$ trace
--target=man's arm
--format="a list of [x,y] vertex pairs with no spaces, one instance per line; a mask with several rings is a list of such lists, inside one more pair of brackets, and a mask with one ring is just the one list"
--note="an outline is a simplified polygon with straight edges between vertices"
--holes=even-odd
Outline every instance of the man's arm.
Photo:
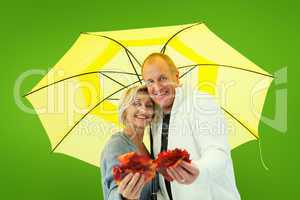
[[198,177],[203,180],[209,178],[209,180],[217,178],[223,173],[226,166],[230,157],[230,149],[228,143],[227,131],[227,127],[224,115],[220,108],[215,104],[211,96],[205,94],[201,95],[197,98],[193,99],[194,105],[193,103],[194,109],[193,118],[191,121],[191,125],[196,125],[197,129],[191,134],[200,150],[201,157],[197,160],[192,161],[192,163],[183,162],[175,168],[171,168],[167,170],[171,177],[178,182],[184,184],[190,184],[194,182]]

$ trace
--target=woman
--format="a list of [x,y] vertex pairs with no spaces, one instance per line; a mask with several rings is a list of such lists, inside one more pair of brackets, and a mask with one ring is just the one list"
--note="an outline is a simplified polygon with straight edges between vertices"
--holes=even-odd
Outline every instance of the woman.
[[144,131],[146,127],[154,118],[155,106],[148,93],[146,87],[132,87],[125,92],[119,106],[119,119],[124,124],[124,128],[122,132],[115,133],[110,139],[105,146],[101,156],[101,163],[102,185],[105,200],[137,199],[150,199],[151,193],[151,183],[145,183],[143,175],[138,173],[127,175],[117,186],[113,178],[112,171],[113,166],[118,165],[117,157],[122,154],[134,151],[140,154],[150,156],[143,142]]

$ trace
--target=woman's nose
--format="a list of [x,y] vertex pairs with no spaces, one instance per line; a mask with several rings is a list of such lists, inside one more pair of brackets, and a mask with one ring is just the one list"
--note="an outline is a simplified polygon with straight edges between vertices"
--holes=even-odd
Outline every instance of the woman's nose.
[[140,106],[139,111],[140,113],[145,114],[147,110],[145,105],[141,105],[143,106]]
[[140,105],[139,112],[142,114],[147,114],[145,115],[150,114],[151,114],[152,110],[151,112],[148,107],[146,105],[142,105],[141,107]]

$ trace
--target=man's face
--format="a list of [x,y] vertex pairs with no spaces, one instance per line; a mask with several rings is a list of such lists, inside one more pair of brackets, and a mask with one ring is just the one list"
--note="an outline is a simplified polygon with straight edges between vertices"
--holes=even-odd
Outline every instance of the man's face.
[[143,71],[143,77],[145,81],[149,94],[153,101],[160,106],[165,113],[170,113],[174,100],[175,96],[175,89],[179,83],[179,77],[178,72],[171,72],[170,68],[167,62],[161,58],[157,57],[152,59],[144,64]]

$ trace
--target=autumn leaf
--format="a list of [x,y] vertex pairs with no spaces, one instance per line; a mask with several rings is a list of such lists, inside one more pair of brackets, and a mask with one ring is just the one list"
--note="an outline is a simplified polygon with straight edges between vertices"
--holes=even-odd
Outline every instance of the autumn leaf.
[[157,167],[157,169],[156,170],[163,175],[165,179],[169,181],[173,181],[171,177],[168,174],[166,170],[167,168],[171,167],[175,167],[183,160],[189,163],[191,162],[189,153],[185,150],[182,150],[177,148],[173,150],[162,151],[164,152],[159,153],[157,158],[154,162],[156,163]]
[[119,165],[113,167],[113,175],[115,182],[116,182],[118,186],[120,182],[127,174],[132,173],[138,173],[142,174],[146,178],[146,182],[150,181],[154,178],[156,171],[156,163],[148,156],[144,155],[140,155],[135,152],[129,152],[118,157],[119,163]]

